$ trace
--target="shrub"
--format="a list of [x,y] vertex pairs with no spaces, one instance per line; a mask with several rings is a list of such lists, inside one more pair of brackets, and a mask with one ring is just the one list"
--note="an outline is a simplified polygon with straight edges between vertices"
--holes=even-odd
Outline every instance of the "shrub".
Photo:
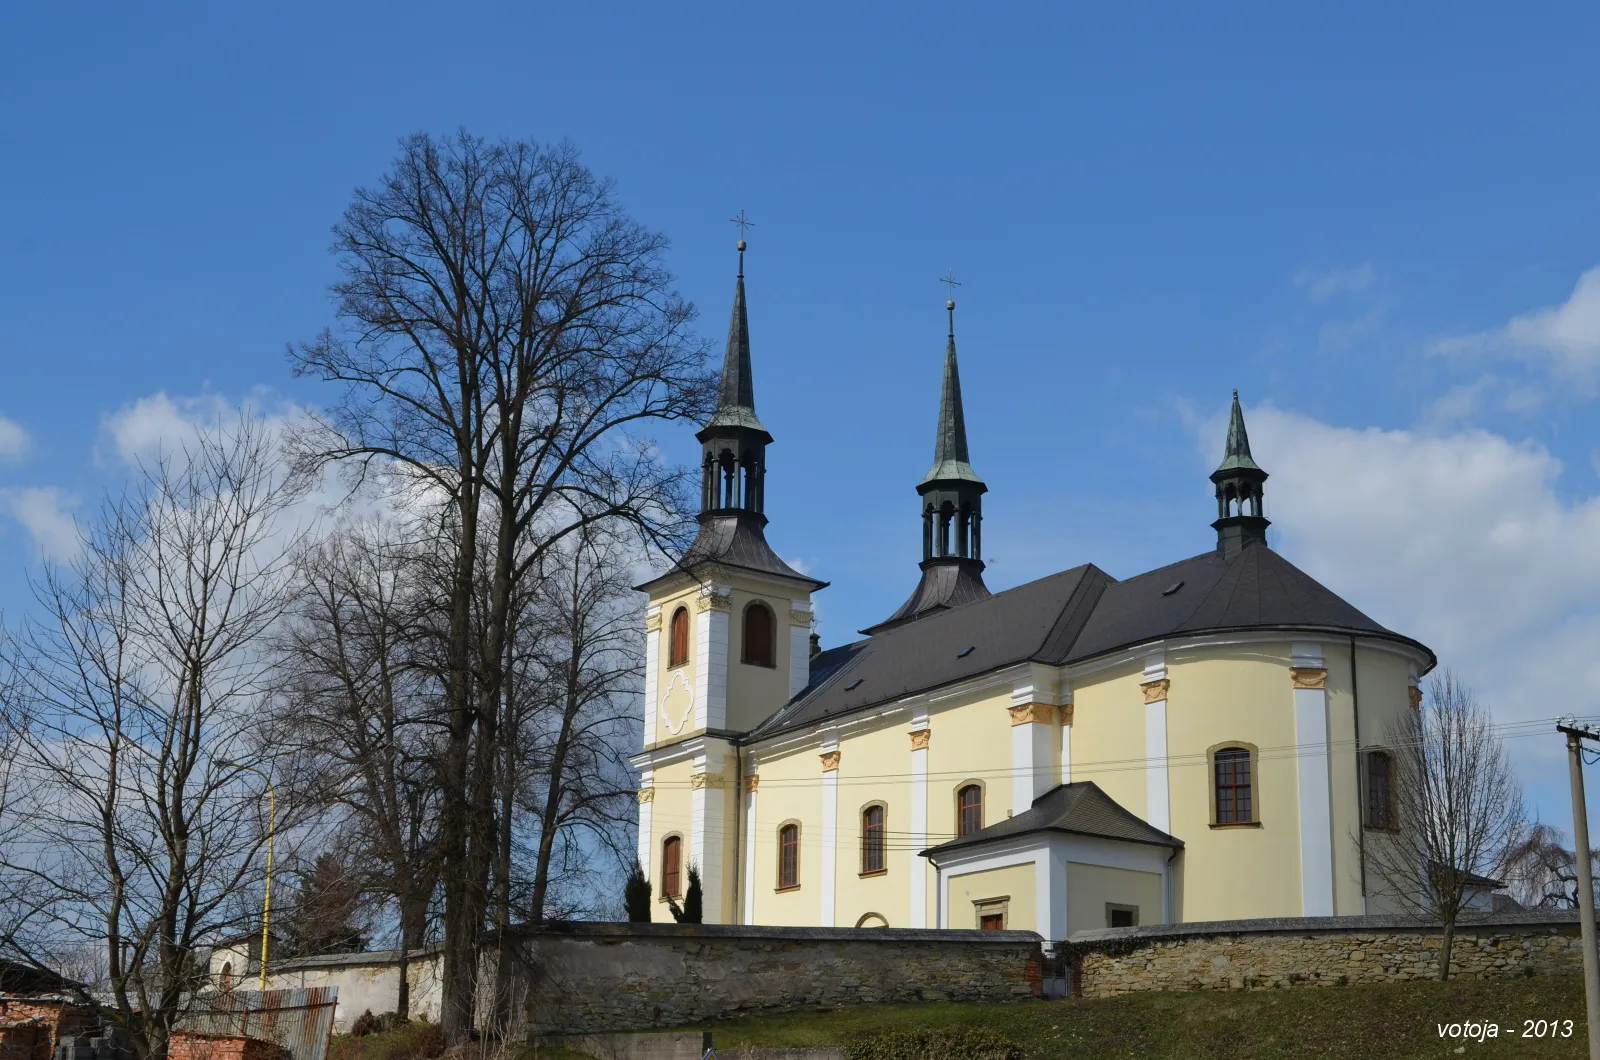
[[651,887],[637,858],[633,863],[624,886],[624,902],[627,918],[631,922],[649,922],[651,918]]
[[380,1029],[378,1018],[368,1009],[355,1019],[349,1030],[350,1037],[360,1038],[376,1032]]
[[846,1060],[1023,1060],[1025,1054],[1020,1046],[994,1031],[984,1028],[945,1028],[947,1029],[898,1031],[858,1039],[845,1046]]
[[[333,1038],[330,1044],[329,1060],[434,1060],[445,1053],[445,1043],[442,1031],[438,1025],[424,1021],[401,1022],[391,1013],[376,1017],[366,1013],[352,1024],[350,1034]],[[357,1037],[357,1026],[362,1027],[364,1033]],[[362,1022],[370,1017],[370,1023]]]
[[439,1025],[432,1023],[419,1023],[414,1026],[414,1031],[410,1036],[410,1041],[390,1054],[389,1060],[433,1060],[444,1055],[446,1048],[446,1043],[442,1030]]

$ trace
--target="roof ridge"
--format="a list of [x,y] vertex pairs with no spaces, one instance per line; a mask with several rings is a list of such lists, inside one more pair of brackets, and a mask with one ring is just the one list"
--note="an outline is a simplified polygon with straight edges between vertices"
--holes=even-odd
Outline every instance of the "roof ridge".
[[883,630],[866,639],[883,639],[900,632],[918,628],[925,628],[927,622],[933,621],[947,615],[957,614],[968,608],[988,603],[1019,591],[1053,579],[1058,579],[1095,565],[1086,563],[1034,579],[986,596],[961,603],[937,608],[910,621],[903,622]]

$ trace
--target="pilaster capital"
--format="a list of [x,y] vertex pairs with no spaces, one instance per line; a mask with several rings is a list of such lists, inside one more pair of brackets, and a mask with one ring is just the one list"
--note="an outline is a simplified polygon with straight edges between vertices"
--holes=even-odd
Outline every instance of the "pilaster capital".
[[930,729],[923,728],[910,732],[910,746],[912,751],[925,750],[929,747],[930,733]]
[[718,591],[714,589],[704,590],[696,600],[695,609],[697,613],[709,611],[729,612],[731,605],[731,593],[727,591]]
[[813,617],[813,612],[801,610],[791,608],[789,611],[789,618],[791,625],[809,627]]
[[744,790],[748,793],[754,793],[758,791],[759,785],[759,774],[749,774],[744,779]]
[[1423,692],[1420,687],[1413,685],[1408,687],[1409,697],[1409,703],[1412,709],[1420,709],[1423,697]]
[[637,794],[638,802],[642,804],[652,803],[654,798],[654,786],[649,786],[640,788]]
[[1290,667],[1290,674],[1291,684],[1294,689],[1326,689],[1327,668],[1317,667]]
[[727,778],[721,773],[702,772],[692,774],[690,778],[690,789],[722,788],[727,786]]
[[1166,700],[1168,696],[1170,687],[1170,679],[1164,677],[1158,680],[1147,681],[1141,684],[1145,703],[1148,704]]
[[1056,720],[1056,709],[1053,705],[1036,702],[1012,705],[1009,709],[1012,727],[1032,723],[1054,725]]
[[647,614],[645,624],[646,631],[649,632],[659,631],[663,625],[661,612],[657,611],[652,614]]
[[841,755],[840,751],[835,750],[822,753],[819,757],[821,761],[823,772],[828,772],[837,771],[840,765]]

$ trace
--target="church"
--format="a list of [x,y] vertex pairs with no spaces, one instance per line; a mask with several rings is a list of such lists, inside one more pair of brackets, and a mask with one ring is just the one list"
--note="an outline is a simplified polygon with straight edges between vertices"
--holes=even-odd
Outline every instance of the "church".
[[667,922],[697,868],[706,923],[856,927],[1029,929],[1053,942],[1087,928],[1245,918],[1388,913],[1367,880],[1367,846],[1394,832],[1392,724],[1420,702],[1419,679],[1437,663],[1427,646],[1381,626],[1268,547],[1264,470],[1252,455],[1236,390],[1215,488],[1214,548],[1120,581],[1088,562],[995,594],[983,582],[983,481],[971,462],[963,415],[952,302],[932,465],[916,486],[921,539],[920,576],[904,603],[850,644],[819,650],[811,598],[828,585],[788,566],[767,543],[765,449],[774,439],[756,412],[742,241],[717,411],[696,435],[704,448],[698,538],[676,565],[638,588],[647,595],[643,750],[631,760],[640,773],[638,858],[652,886],[654,919]]

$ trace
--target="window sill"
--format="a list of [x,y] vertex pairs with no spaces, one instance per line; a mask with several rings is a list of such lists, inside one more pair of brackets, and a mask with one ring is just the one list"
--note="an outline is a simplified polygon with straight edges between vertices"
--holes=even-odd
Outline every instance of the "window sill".
[[684,660],[686,661],[674,664],[669,663],[667,668],[669,672],[673,670],[684,669],[689,665],[689,660]]
[[1247,822],[1215,822],[1210,824],[1209,827],[1214,830],[1243,828],[1262,828],[1262,823],[1258,821],[1249,821]]
[[796,885],[785,887],[777,887],[774,889],[774,893],[788,893],[797,891],[801,889],[800,885],[796,884]]
[[754,661],[746,659],[740,659],[741,665],[753,666],[776,670],[776,663],[769,663]]
[[1370,832],[1384,834],[1399,834],[1401,830],[1398,826],[1390,826],[1386,827],[1367,824],[1363,826],[1365,831]]
[[878,870],[859,872],[859,878],[865,878],[878,877],[887,875],[887,868]]

